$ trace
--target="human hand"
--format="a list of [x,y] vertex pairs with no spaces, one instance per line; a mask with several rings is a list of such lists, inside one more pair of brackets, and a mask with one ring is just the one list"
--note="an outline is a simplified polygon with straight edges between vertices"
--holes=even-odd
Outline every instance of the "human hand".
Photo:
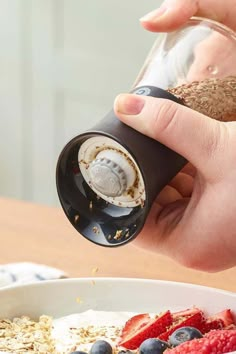
[[[161,192],[153,205],[143,230],[134,242],[138,245],[154,252],[165,254],[188,267],[208,271],[219,271],[236,265],[236,204],[235,200],[236,190],[236,122],[219,122],[185,107],[166,100],[143,96],[121,94],[117,98],[114,105],[116,115],[126,124],[146,135],[157,140],[186,158],[190,162]],[[164,8],[170,6],[159,18],[154,12],[151,17],[141,20],[144,27],[149,30],[156,31],[166,31],[173,30],[179,27],[193,15],[199,15],[213,18],[229,26],[236,28],[235,18],[236,14],[236,1],[228,0],[222,1],[204,0],[200,1],[188,0],[169,0],[164,3]]]
[[140,21],[143,27],[148,30],[154,32],[165,32],[172,31],[177,29],[185,23],[186,23],[189,18],[193,16],[196,16],[208,18],[214,20],[223,24],[236,31],[236,1],[234,0],[167,0],[162,3],[161,7],[149,13],[141,18]]
[[236,162],[236,122],[227,123],[214,120],[173,102],[152,97],[127,94],[122,94],[115,100],[115,113],[125,124],[150,137],[157,140],[186,158],[196,169],[189,165],[182,171],[161,191],[153,205],[143,229],[134,242],[138,245],[149,250],[167,255],[188,267],[209,271],[218,271],[236,265]]

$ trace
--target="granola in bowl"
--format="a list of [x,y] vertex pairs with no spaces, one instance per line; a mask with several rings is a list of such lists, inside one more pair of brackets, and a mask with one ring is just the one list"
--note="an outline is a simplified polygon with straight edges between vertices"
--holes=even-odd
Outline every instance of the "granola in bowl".
[[34,321],[25,315],[20,318],[15,318],[11,321],[12,320],[4,319],[0,320],[0,353],[42,353],[55,353],[55,343],[52,337],[52,319],[47,316],[41,316],[38,321]]
[[[175,354],[180,353],[184,354],[197,352],[206,354],[217,353],[221,354],[236,350],[236,325],[233,312],[228,308],[210,317],[196,306],[182,311],[174,312],[168,310],[158,314],[119,312],[100,311],[88,310],[81,313],[73,314],[56,319],[43,315],[36,322],[25,316],[11,320],[5,319],[0,320],[0,353],[4,353],[57,354],[85,353],[98,354],[138,353],[145,354]],[[98,351],[93,348],[97,345],[101,345]]]
[[4,319],[0,320],[0,353],[27,353],[34,354],[38,353],[43,354],[49,353],[60,354],[67,354],[79,349],[83,351],[88,352],[92,344],[99,339],[103,339],[110,343],[115,348],[117,339],[126,320],[132,316],[132,313],[122,312],[117,313],[89,310],[82,313],[69,315],[58,319],[53,319],[49,316],[43,315],[36,321],[33,320],[26,316],[12,319],[14,320]]

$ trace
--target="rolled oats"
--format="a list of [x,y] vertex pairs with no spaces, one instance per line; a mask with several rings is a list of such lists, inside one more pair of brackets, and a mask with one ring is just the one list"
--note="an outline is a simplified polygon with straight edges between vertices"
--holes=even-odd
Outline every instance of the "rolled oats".
[[55,348],[55,344],[51,336],[52,323],[52,319],[47,316],[40,316],[39,321],[32,321],[28,316],[23,316],[18,318],[14,318],[12,321],[5,319],[0,320],[0,350],[4,352],[15,353],[26,353],[37,354],[56,353]]

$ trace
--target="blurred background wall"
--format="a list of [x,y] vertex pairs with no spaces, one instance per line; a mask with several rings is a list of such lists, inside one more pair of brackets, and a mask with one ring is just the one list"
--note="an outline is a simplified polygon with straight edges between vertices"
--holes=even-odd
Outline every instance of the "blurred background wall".
[[160,5],[161,0],[136,1],[132,0],[0,0],[0,196],[15,198],[51,205],[58,205],[55,183],[55,169],[58,155],[66,142],[74,136],[92,126],[111,109],[115,95],[121,92],[128,91],[157,35],[143,31],[138,20],[141,16]]

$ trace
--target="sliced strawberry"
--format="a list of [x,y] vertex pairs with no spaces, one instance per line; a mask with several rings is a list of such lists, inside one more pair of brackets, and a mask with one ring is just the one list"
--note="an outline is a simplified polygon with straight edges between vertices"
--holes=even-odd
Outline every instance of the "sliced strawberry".
[[206,333],[210,331],[211,330],[216,329],[231,328],[230,326],[234,325],[234,322],[233,315],[230,309],[226,309],[212,316],[208,317],[203,325],[202,329],[202,333]]
[[191,316],[196,313],[202,312],[199,308],[193,307],[194,308],[190,308],[176,312],[172,313],[173,320],[178,319],[180,319],[184,317],[188,317]]
[[226,309],[216,314],[215,315],[210,317],[212,319],[221,319],[223,321],[224,327],[226,327],[232,324],[235,324],[232,312],[230,309]]
[[221,329],[225,328],[224,327],[224,323],[222,319],[212,319],[208,318],[202,325],[201,332],[204,334],[212,330]]
[[135,316],[128,320],[123,329],[119,340],[118,345],[132,350],[137,349],[145,339],[157,337],[169,327],[172,323],[172,317],[170,311],[165,312],[165,313],[155,317],[156,318],[151,318],[147,321],[149,315],[145,314],[143,318],[138,318]]
[[186,311],[182,311],[175,313],[171,314],[174,320],[172,325],[164,332],[160,334],[158,338],[162,340],[167,341],[169,337],[176,329],[187,326],[195,327],[201,331],[203,323],[204,323],[204,316],[203,312],[199,309],[198,308],[194,308]]
[[134,334],[138,331],[150,321],[151,319],[149,314],[145,313],[146,314],[142,314],[136,315],[132,317],[126,322],[122,332],[122,337],[132,336]]

